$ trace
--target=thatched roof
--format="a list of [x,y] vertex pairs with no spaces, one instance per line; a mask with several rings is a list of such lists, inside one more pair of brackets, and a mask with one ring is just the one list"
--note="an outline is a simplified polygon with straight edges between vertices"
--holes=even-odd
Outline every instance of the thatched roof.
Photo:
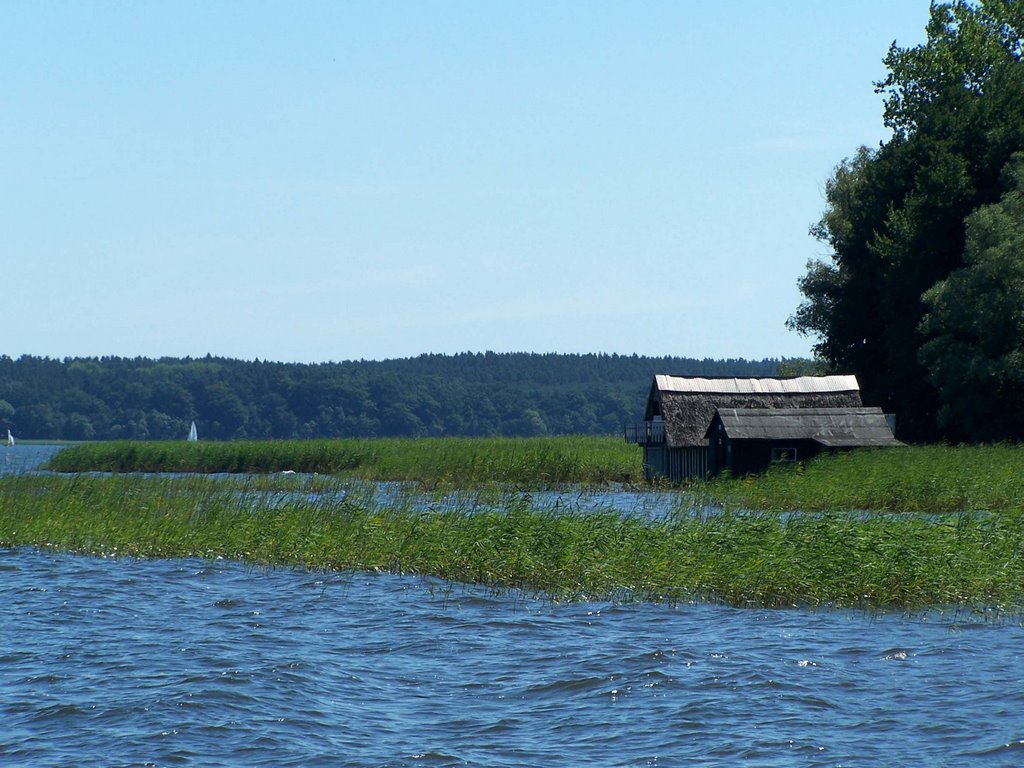
[[[824,446],[833,448],[852,447],[878,447],[902,445],[893,435],[884,414],[880,408],[788,408],[750,409],[718,408],[717,416],[729,439],[776,440],[812,440]],[[706,436],[716,427],[713,422]]]
[[648,402],[645,419],[650,420],[657,413],[664,418],[666,444],[669,448],[707,445],[705,435],[717,408],[829,408],[862,407],[856,376],[842,376],[752,379],[663,376],[655,376]]

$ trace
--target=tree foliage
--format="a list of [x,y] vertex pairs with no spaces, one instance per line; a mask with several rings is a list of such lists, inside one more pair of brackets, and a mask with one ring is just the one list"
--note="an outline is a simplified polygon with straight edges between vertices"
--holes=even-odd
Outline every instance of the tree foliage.
[[925,292],[924,299],[929,311],[921,325],[929,340],[921,348],[921,359],[929,368],[943,404],[939,414],[940,424],[956,436],[985,440],[1004,440],[1024,435],[1024,297],[1024,154],[1016,156],[1007,173],[1007,191],[998,202],[978,209],[967,218],[966,265]]
[[838,166],[825,188],[826,210],[811,232],[831,248],[829,261],[812,261],[798,284],[805,298],[788,323],[794,330],[817,337],[816,354],[833,367],[858,373],[866,401],[899,413],[902,434],[912,439],[932,438],[955,430],[946,401],[952,390],[935,386],[927,366],[935,366],[935,357],[918,355],[932,325],[922,323],[927,307],[922,295],[965,264],[966,220],[978,208],[996,203],[1004,191],[1000,177],[1014,153],[1024,149],[1024,76],[1020,33],[1024,28],[1024,0],[991,0],[977,4],[960,1],[932,5],[925,44],[910,49],[892,45],[885,60],[890,74],[875,86],[885,97],[885,123],[894,133],[877,149],[862,148]]

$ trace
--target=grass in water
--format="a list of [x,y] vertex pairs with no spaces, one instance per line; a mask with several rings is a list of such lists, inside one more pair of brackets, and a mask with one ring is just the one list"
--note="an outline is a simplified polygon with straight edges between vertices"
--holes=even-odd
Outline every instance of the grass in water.
[[267,473],[287,471],[327,473],[383,480],[416,481],[426,485],[450,485],[467,486],[490,483],[508,483],[531,487],[546,487],[567,483],[635,482],[642,479],[640,452],[620,438],[593,436],[530,438],[470,438],[362,439],[214,442],[106,442],[77,445],[61,451],[50,460],[47,468],[61,472],[107,471],[124,472]]
[[200,477],[164,478],[121,476],[24,476],[0,478],[0,547],[31,546],[102,555],[227,558],[259,564],[304,566],[311,569],[376,570],[427,575],[566,599],[715,600],[743,606],[831,605],[865,607],[984,606],[1019,616],[1024,608],[1024,516],[1019,511],[929,514],[701,512],[685,504],[667,516],[656,518],[624,516],[616,511],[578,512],[536,507],[528,494],[508,494],[470,512],[448,504],[432,508],[413,494],[380,503],[367,486],[322,477],[277,483]]
[[740,478],[719,477],[698,486],[713,501],[751,509],[820,511],[866,510],[904,512],[941,512],[1024,509],[1024,445],[956,446],[936,445],[846,452],[830,456],[821,456],[804,465],[779,465],[763,475]]

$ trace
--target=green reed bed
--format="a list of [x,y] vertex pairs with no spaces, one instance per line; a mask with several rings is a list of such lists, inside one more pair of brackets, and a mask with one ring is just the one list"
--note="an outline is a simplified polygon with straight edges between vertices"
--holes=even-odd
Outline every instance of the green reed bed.
[[714,500],[752,509],[819,511],[864,510],[883,511],[936,512],[1024,509],[1024,445],[946,446],[936,445],[847,452],[817,458],[804,465],[779,466],[762,475],[740,478],[722,477],[701,485],[700,489]]
[[260,564],[301,566],[313,569],[372,570],[419,574],[566,599],[715,600],[743,606],[821,605],[918,608],[935,605],[996,607],[1018,616],[1024,607],[1024,515],[1020,512],[920,515],[880,514],[699,513],[686,506],[663,518],[628,517],[612,511],[584,513],[536,507],[527,494],[512,494],[470,513],[452,505],[423,510],[412,495],[382,504],[356,486],[347,492],[340,480],[302,480],[280,485],[197,477],[173,479],[124,475],[116,476],[28,476],[0,478],[0,547],[33,546],[100,555],[225,558]]
[[473,485],[497,482],[539,487],[568,483],[632,482],[642,478],[640,452],[619,438],[595,436],[531,438],[482,438],[354,439],[291,441],[175,442],[111,442],[84,444],[65,449],[52,458],[47,468],[62,472],[104,471],[125,472],[266,473],[287,471],[327,473],[382,480],[416,481],[425,484]]

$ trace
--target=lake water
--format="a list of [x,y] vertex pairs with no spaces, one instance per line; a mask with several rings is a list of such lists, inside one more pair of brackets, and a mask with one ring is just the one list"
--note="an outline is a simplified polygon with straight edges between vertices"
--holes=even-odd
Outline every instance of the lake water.
[[553,604],[429,579],[382,574],[253,569],[228,561],[99,559],[23,549],[0,551],[0,765],[7,766],[596,766],[1015,766],[1024,764],[1024,630],[1013,624],[990,625],[969,615],[875,616],[856,611],[752,610],[710,605]]
[[19,443],[12,447],[0,446],[0,475],[9,474],[17,474],[36,470],[54,454],[65,446],[61,444],[31,444]]
[[1024,633],[1016,626],[955,623],[954,619],[866,615],[861,613],[745,610],[709,605],[555,605],[422,579],[381,574],[318,574],[292,570],[253,570],[232,562],[108,560],[25,550],[0,551],[0,764],[23,766],[82,765],[313,766],[734,766],[794,766],[1019,765],[1024,758]]

